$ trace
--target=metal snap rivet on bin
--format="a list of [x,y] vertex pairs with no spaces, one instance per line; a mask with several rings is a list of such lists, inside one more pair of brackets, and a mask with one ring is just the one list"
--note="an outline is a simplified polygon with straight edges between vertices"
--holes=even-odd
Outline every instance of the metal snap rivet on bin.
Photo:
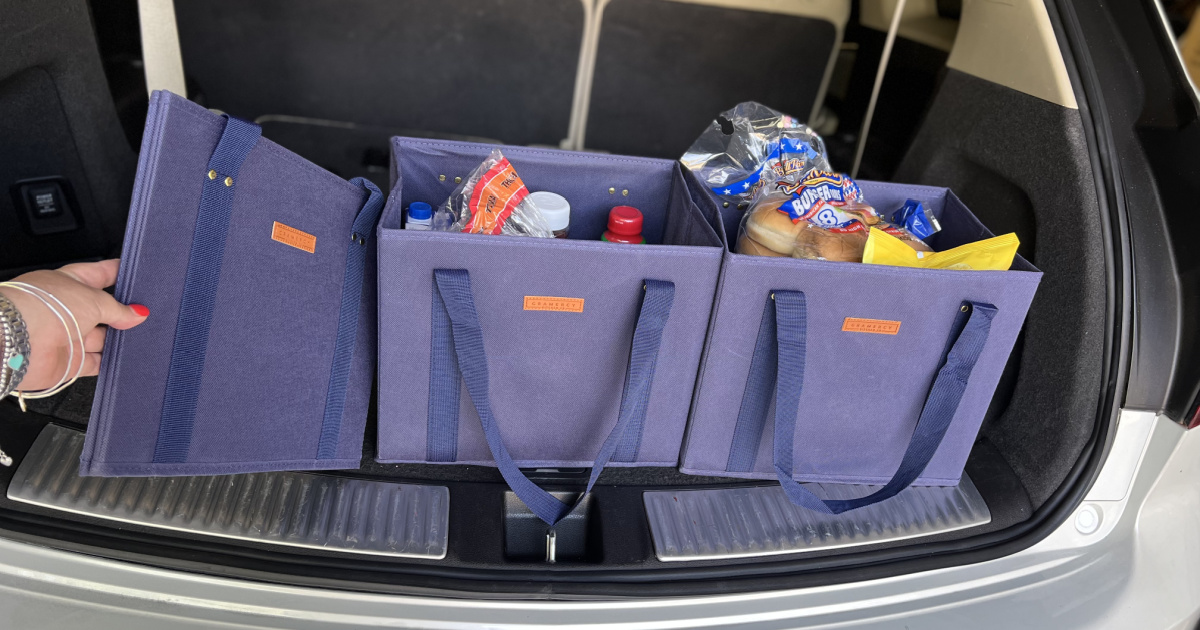
[[215,170],[212,170],[208,171],[207,175],[210,180],[215,180],[217,176],[217,174]]
[[446,180],[446,176],[443,174],[439,174],[438,176],[438,180],[443,182]]
[[232,186],[233,182],[233,181],[232,177],[227,176],[224,180],[224,184],[228,187]]
[[361,246],[365,246],[365,238],[364,238],[360,236],[357,241],[357,243]]
[[355,242],[359,240],[359,236],[357,232],[351,234],[351,242]]
[[775,293],[773,292],[770,293],[770,298],[771,300],[775,300]]
[[462,179],[461,177],[457,176],[454,178],[454,182],[457,183],[461,183]]
[[728,203],[730,202],[723,202],[723,207],[728,208],[730,204]]
[[960,309],[962,313],[963,312],[968,312],[969,308],[967,305],[962,305]]
[[608,189],[609,194],[615,194],[616,190],[615,188],[611,187]]
[[621,191],[623,196],[627,196],[629,195],[629,191],[626,189]]

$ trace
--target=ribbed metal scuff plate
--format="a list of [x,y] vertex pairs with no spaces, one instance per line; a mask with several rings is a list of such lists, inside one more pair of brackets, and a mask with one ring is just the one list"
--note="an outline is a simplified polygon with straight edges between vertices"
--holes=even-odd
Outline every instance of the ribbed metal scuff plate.
[[252,541],[333,551],[401,557],[440,559],[446,556],[449,489],[443,486],[388,483],[306,473],[280,472],[217,476],[122,478],[79,477],[78,464],[84,441],[83,433],[51,425],[44,428],[17,470],[7,492],[9,499],[53,509],[146,526]]
[[[792,504],[778,485],[770,486],[645,492],[644,498],[657,557],[663,561],[688,561],[738,558],[796,553],[881,543],[926,536],[978,526],[990,522],[990,511],[970,479],[964,475],[958,487],[910,487],[891,499],[835,516],[818,513]],[[880,487],[831,484],[804,484],[824,499],[847,499],[869,494]]]

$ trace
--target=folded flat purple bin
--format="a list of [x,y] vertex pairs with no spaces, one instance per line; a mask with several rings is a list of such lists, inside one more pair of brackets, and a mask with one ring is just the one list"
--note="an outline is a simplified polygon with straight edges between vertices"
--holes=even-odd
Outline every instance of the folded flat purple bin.
[[374,227],[383,198],[364,181],[346,182],[260,136],[256,125],[216,114],[169,92],[155,92],[151,99],[115,296],[123,302],[148,305],[150,318],[129,331],[109,331],[81,465],[81,474],[106,476],[195,475],[277,470],[356,468],[359,463],[375,356]]

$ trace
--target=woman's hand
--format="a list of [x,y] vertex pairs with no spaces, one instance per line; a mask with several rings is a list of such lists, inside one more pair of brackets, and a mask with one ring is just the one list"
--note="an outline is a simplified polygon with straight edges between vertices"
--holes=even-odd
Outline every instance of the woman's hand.
[[[72,264],[53,271],[34,271],[12,279],[40,288],[57,298],[73,313],[83,335],[84,356],[80,356],[79,347],[70,318],[66,317],[71,332],[70,337],[57,317],[42,301],[27,293],[8,287],[0,287],[0,292],[14,304],[25,322],[28,330],[31,354],[27,374],[16,389],[23,391],[38,391],[56,386],[66,373],[70,379],[83,361],[82,376],[98,375],[101,353],[108,327],[124,330],[138,325],[145,321],[150,312],[144,305],[122,305],[102,289],[115,284],[120,260],[112,259],[99,262]],[[73,344],[75,357],[68,365]]]

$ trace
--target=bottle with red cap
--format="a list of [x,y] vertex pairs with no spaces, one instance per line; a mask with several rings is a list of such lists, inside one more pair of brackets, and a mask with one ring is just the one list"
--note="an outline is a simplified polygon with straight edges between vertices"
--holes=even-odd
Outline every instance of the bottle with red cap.
[[600,240],[615,243],[642,244],[646,242],[641,233],[643,225],[643,214],[637,209],[630,206],[615,206],[610,212],[606,231],[602,236]]

